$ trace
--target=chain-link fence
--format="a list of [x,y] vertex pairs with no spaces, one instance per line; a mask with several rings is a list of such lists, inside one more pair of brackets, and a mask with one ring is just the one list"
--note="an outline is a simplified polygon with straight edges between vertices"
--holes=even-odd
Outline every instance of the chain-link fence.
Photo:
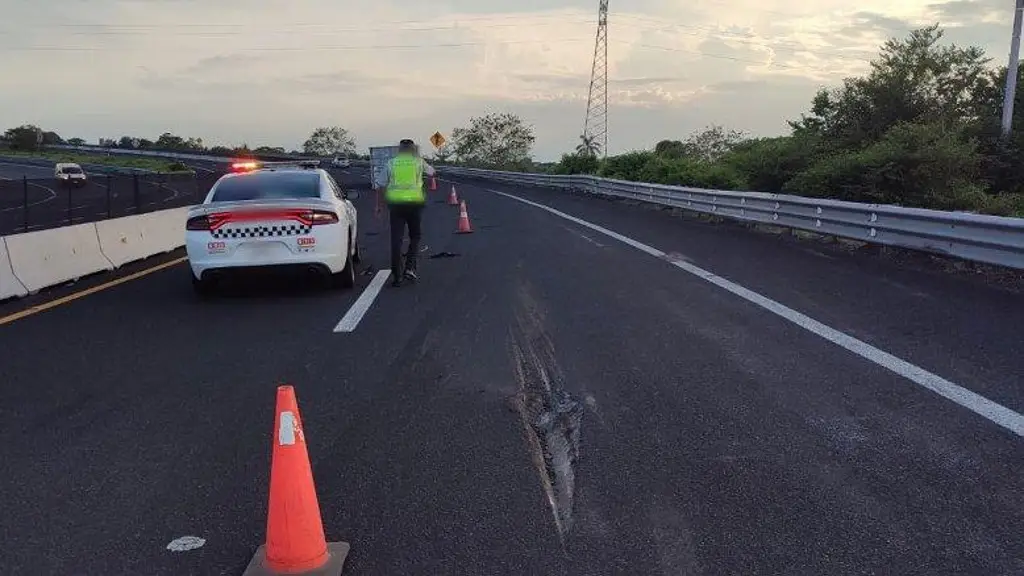
[[212,173],[198,174],[140,174],[109,174],[91,175],[84,185],[69,185],[50,178],[24,178],[11,180],[0,180],[0,236],[107,219],[190,205],[200,203],[220,175]]

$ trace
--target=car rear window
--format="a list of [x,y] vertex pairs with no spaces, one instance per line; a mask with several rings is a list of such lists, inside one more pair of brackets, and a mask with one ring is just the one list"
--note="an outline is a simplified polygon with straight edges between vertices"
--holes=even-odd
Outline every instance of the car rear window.
[[62,167],[61,173],[66,174],[79,174],[83,172],[81,168],[77,167]]
[[315,172],[255,172],[248,174],[240,174],[224,180],[219,183],[211,201],[216,202],[275,199],[320,198],[319,174]]

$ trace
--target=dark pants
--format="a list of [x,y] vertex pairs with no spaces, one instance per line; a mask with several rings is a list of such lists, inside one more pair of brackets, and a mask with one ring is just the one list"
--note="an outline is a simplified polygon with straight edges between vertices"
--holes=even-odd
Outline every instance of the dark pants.
[[417,267],[417,258],[419,251],[419,245],[421,237],[421,221],[423,204],[393,204],[389,206],[390,216],[391,264],[392,273],[396,279],[402,277],[401,258],[401,250],[406,226],[408,226],[410,241],[406,261],[406,268],[415,271]]

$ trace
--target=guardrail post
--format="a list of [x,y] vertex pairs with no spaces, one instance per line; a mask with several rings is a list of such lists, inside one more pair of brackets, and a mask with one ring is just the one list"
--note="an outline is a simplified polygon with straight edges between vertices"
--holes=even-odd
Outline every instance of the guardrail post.
[[138,173],[133,173],[133,197],[134,201],[135,213],[138,215],[140,207],[140,201],[139,197],[140,193],[140,186]]
[[29,189],[27,175],[23,175],[23,228],[24,232],[28,232],[29,228],[29,196],[28,187]]
[[106,176],[107,182],[107,189],[106,200],[107,204],[106,209],[107,215],[107,219],[112,219],[112,196],[113,192],[112,188],[113,182],[112,175],[108,173]]

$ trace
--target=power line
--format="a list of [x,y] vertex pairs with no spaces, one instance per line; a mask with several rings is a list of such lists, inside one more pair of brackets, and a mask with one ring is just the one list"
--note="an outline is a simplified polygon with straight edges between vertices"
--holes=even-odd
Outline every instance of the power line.
[[[323,51],[376,50],[473,47],[494,45],[537,44],[547,44],[568,43],[590,41],[588,36],[578,38],[523,40],[463,42],[453,43],[440,43],[356,45],[309,46],[295,47],[249,47],[233,48],[233,52],[290,52]],[[15,47],[5,48],[6,51],[39,52],[88,52],[119,51],[124,49],[119,46],[101,47],[79,46],[35,46],[33,47]]]

